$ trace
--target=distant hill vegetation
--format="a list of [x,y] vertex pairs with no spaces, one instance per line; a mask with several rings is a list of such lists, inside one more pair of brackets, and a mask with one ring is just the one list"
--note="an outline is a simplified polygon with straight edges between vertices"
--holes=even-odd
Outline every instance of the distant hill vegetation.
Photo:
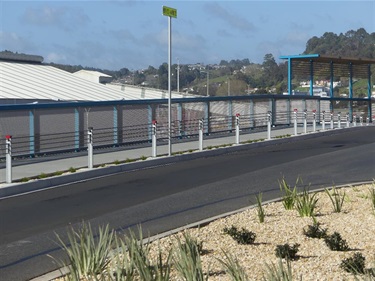
[[[268,93],[281,93],[287,91],[287,64],[284,60],[278,64],[272,54],[265,54],[263,64],[252,63],[249,59],[237,59],[229,61],[221,60],[218,64],[208,65],[197,64],[171,65],[172,74],[176,74],[179,70],[179,85],[180,89],[177,89],[177,75],[171,75],[171,80],[172,90],[178,90],[202,95],[206,95],[207,89],[207,72],[209,72],[209,95],[214,96],[255,94]],[[355,31],[351,29],[345,33],[336,34],[332,32],[326,32],[320,37],[314,36],[307,41],[303,54],[318,54],[337,57],[364,58],[375,59],[375,33],[368,34],[363,27]],[[168,89],[168,66],[165,62],[157,68],[150,66],[146,69],[142,70],[131,71],[125,67],[118,70],[109,70],[78,65],[67,65],[51,63],[48,64],[58,68],[72,73],[83,69],[98,71],[112,76],[115,82],[133,84],[162,89]],[[360,95],[365,95],[366,91],[365,86]],[[10,51],[3,51],[9,53]]]

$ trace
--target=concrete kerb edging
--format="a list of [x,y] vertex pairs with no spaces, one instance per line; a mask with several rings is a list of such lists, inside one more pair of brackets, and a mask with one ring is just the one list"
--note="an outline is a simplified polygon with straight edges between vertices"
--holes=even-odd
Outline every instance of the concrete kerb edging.
[[0,199],[17,195],[25,194],[38,191],[61,186],[76,182],[76,183],[103,177],[136,170],[152,168],[158,166],[167,165],[184,161],[207,157],[212,157],[233,152],[247,150],[253,148],[263,147],[314,138],[321,136],[338,134],[348,130],[359,129],[362,127],[356,127],[354,128],[347,128],[304,134],[282,138],[261,141],[211,149],[207,149],[203,151],[195,151],[191,153],[176,155],[169,157],[159,157],[130,163],[120,164],[115,166],[101,167],[90,170],[72,173],[64,175],[41,179],[24,183],[14,183],[0,188]]
[[[252,209],[257,207],[257,204],[253,204],[233,211],[228,212],[215,216],[196,222],[171,230],[158,234],[148,238],[143,239],[142,243],[152,242],[175,234],[188,229],[203,226],[208,224],[214,221]],[[69,273],[69,269],[67,266],[51,272],[50,272],[38,277],[32,279],[29,281],[50,281],[57,278],[61,277]],[[371,184],[373,181],[368,181],[364,182],[360,182],[335,186],[336,189],[344,188],[349,187],[353,187],[366,184]],[[262,202],[262,205],[265,205],[276,202],[281,202],[282,198],[281,197],[269,200]],[[320,192],[324,191],[327,187],[321,187],[323,188],[314,189],[309,192]],[[116,254],[117,250],[113,250],[113,253]]]

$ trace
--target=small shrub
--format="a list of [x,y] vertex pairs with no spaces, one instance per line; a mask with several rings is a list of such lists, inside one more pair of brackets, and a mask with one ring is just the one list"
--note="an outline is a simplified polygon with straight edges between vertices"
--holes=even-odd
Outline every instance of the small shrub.
[[56,176],[59,176],[63,174],[63,172],[61,171],[58,171],[54,172],[55,177]]
[[71,173],[74,173],[78,170],[76,168],[72,167],[70,167],[68,171]]
[[257,205],[257,212],[258,218],[260,223],[264,223],[265,213],[264,209],[262,205],[262,193],[258,193],[260,194],[256,195]]
[[280,258],[284,258],[292,260],[297,258],[297,254],[300,244],[297,243],[292,246],[291,246],[288,244],[281,245],[277,245],[275,251],[276,256]]
[[44,173],[40,173],[42,174],[38,175],[38,179],[43,179],[48,177],[48,175]]
[[338,232],[334,232],[333,234],[326,237],[325,240],[326,245],[332,250],[335,251],[345,251],[349,250],[349,247],[346,241],[347,240],[344,240]]
[[115,165],[119,165],[121,162],[118,160],[116,160],[112,163]]
[[264,275],[262,280],[267,281],[292,281],[293,279],[291,264],[289,259],[286,260],[286,267],[285,267],[281,258],[280,258],[277,265],[273,264],[269,265],[270,264],[266,264],[266,271]]
[[148,158],[145,156],[141,156],[140,159],[144,161],[145,160]]
[[127,158],[125,161],[125,163],[129,163],[137,161],[135,159],[131,159]]
[[340,194],[333,186],[332,191],[332,195],[328,189],[325,189],[326,194],[328,195],[332,203],[334,212],[338,213],[341,212],[344,201],[346,195],[345,192],[342,194]]
[[340,268],[344,269],[347,272],[355,274],[364,274],[365,272],[365,257],[360,253],[356,253],[351,257],[347,258],[341,261]]
[[317,238],[319,239],[327,237],[327,229],[324,229],[320,227],[320,223],[315,223],[312,225],[308,225],[307,227],[307,231],[305,228],[303,231],[305,236],[312,238]]
[[20,181],[21,182],[27,182],[31,179],[30,178],[24,177],[25,178],[21,178]]
[[283,177],[283,179],[279,181],[279,186],[281,191],[284,192],[284,196],[282,197],[282,201],[283,205],[286,210],[292,210],[294,207],[297,195],[297,191],[296,184],[297,185],[298,179],[293,189],[289,186],[285,179]]
[[302,218],[303,217],[313,217],[315,214],[315,210],[318,200],[316,197],[317,193],[310,193],[306,188],[302,193],[298,194],[296,198],[296,206],[295,204],[296,209]]
[[239,231],[235,226],[230,227],[232,228],[224,228],[224,233],[230,235],[237,243],[242,244],[253,244],[255,240],[256,236],[256,234],[243,228]]

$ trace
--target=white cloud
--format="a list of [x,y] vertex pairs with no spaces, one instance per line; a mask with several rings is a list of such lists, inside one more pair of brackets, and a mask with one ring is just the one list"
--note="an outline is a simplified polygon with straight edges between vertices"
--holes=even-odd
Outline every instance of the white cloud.
[[30,54],[30,52],[35,51],[36,47],[33,43],[31,43],[28,39],[18,35],[17,33],[11,32],[6,32],[0,31],[0,50],[7,50],[15,52],[24,53],[26,53]]

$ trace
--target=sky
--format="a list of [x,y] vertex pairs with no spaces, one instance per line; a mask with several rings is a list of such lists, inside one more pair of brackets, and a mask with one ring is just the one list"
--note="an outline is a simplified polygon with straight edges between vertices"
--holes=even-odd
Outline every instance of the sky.
[[34,1],[0,0],[0,51],[5,50],[42,56],[46,63],[54,63],[76,65],[112,70],[127,68],[131,70],[139,70],[152,66],[157,68],[163,63],[168,62],[168,27],[169,17],[162,15],[162,7],[167,6],[177,9],[177,18],[171,18],[172,64],[219,64],[221,60],[249,59],[252,63],[262,63],[266,54],[272,54],[278,63],[281,55],[296,55],[304,52],[307,41],[314,36],[320,37],[326,32],[332,32],[338,35],[348,31],[363,28],[369,33],[375,32],[375,0],[359,1],[354,0],[350,1],[341,0],[333,1],[283,1],[279,0],[269,1],[214,1],[206,0],[176,1],[128,0]]

